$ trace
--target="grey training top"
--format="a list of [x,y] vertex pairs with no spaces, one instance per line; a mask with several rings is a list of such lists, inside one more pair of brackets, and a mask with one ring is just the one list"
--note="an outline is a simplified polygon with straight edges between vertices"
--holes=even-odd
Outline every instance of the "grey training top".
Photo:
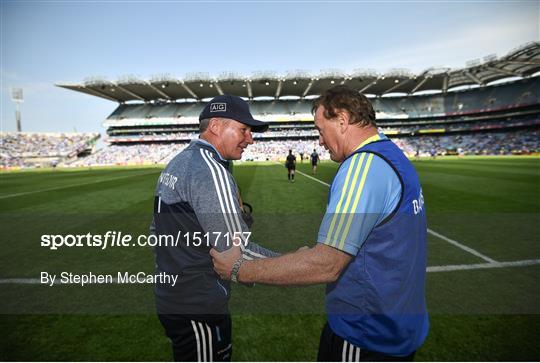
[[[206,141],[198,139],[191,142],[188,147],[173,158],[165,168],[158,179],[154,203],[154,219],[150,230],[163,242],[155,248],[156,266],[157,272],[179,276],[175,286],[169,283],[156,284],[155,290],[157,310],[161,314],[188,314],[207,315],[228,313],[228,301],[230,294],[230,285],[214,272],[209,250],[213,247],[219,251],[227,250],[232,244],[235,237],[240,238],[244,259],[252,259],[277,256],[278,254],[251,242],[249,229],[243,219],[238,196],[238,188],[232,175],[226,168],[228,162],[223,160],[215,148]],[[174,242],[164,246],[164,239]]]

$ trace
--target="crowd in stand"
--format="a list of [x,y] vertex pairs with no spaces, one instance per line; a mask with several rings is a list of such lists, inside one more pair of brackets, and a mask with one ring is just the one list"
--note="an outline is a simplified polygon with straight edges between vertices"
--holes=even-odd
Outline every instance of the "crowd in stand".
[[134,141],[137,140],[168,140],[172,141],[176,140],[181,141],[188,141],[194,138],[197,138],[199,134],[198,132],[186,133],[188,132],[182,132],[168,133],[164,132],[162,133],[144,134],[134,135],[136,134],[126,135],[118,134],[113,136],[109,136],[107,140],[111,142],[122,140],[130,139]]
[[28,160],[34,158],[57,158],[57,160],[71,156],[76,156],[78,153],[91,147],[91,144],[99,137],[98,133],[14,133],[0,133],[0,167],[8,167],[18,166],[23,167],[28,165]]
[[285,138],[294,137],[301,137],[318,136],[318,132],[314,129],[299,129],[277,130],[270,130],[264,133],[260,134],[254,134],[254,139],[263,139],[273,137]]
[[[182,132],[168,133],[164,132],[162,133],[144,134],[134,135],[136,134],[126,135],[117,134],[113,136],[109,136],[107,140],[114,142],[114,141],[130,139],[134,141],[137,140],[169,140],[188,141],[198,137],[199,133],[197,132]],[[318,136],[317,132],[314,128],[310,129],[300,129],[290,128],[292,129],[280,130],[270,130],[264,133],[254,133],[252,137],[256,140],[271,138],[281,138]]]
[[329,159],[329,153],[323,147],[319,146],[317,140],[286,140],[264,141],[260,140],[251,145],[244,151],[242,160],[263,161],[275,161],[286,158],[289,149],[297,156],[297,162],[301,162],[300,157],[301,153],[306,160],[315,148],[319,155],[320,159]]
[[[173,157],[187,146],[187,143],[174,143],[152,144],[147,143],[145,144],[111,145],[104,148],[94,154],[71,163],[69,166],[119,165],[143,165],[160,163],[165,164]],[[242,160],[247,161],[276,161],[285,157],[291,148],[301,163],[300,155],[301,153],[306,160],[315,148],[321,159],[329,159],[329,153],[318,145],[317,140],[281,140],[279,141],[258,141],[247,147],[243,155]]]
[[449,131],[457,131],[463,130],[470,131],[496,129],[520,126],[531,126],[540,125],[540,118],[536,115],[532,116],[498,120],[487,120],[467,122],[459,121],[454,122],[434,123],[405,125],[401,124],[397,126],[386,126],[378,127],[380,131],[387,133],[397,132],[401,134],[421,132],[421,130],[432,129],[443,129]]
[[418,156],[430,156],[456,154],[467,155],[498,155],[521,154],[540,153],[540,129],[535,130],[524,130],[509,132],[480,132],[469,134],[459,134],[440,136],[427,136],[403,138],[394,138],[393,140],[409,157]]
[[[505,132],[482,132],[436,136],[423,135],[418,137],[396,137],[392,139],[409,157],[457,154],[470,155],[494,155],[540,153],[540,129]],[[26,160],[32,157],[64,157],[83,148],[88,148],[89,143],[97,138],[98,134],[47,134],[1,133],[0,167],[29,166]],[[127,165],[165,164],[188,145],[184,143],[148,143],[114,144],[104,147],[97,152],[71,162],[64,162],[62,166]],[[243,155],[242,160],[266,161],[277,161],[283,159],[291,149],[297,157],[297,161],[301,163],[300,154],[307,160],[315,148],[321,160],[329,160],[329,154],[324,148],[318,145],[318,139],[300,140],[287,139],[283,140],[265,140],[257,139],[253,145],[248,146]]]
[[[514,132],[498,133],[481,133],[441,136],[425,136],[393,139],[408,156],[422,156],[454,154],[458,153],[472,155],[496,155],[518,153],[529,153],[540,152],[540,131],[523,130]],[[301,153],[306,160],[315,148],[321,160],[330,160],[329,153],[323,147],[319,146],[317,139],[307,140],[290,140],[258,140],[252,145],[248,146],[243,155],[242,160],[265,161],[276,161],[284,158],[290,149],[297,157],[299,163]],[[145,159],[147,163],[166,162],[184,148],[180,144],[140,144],[129,146],[112,146],[101,151],[101,157],[92,161],[103,164],[103,160],[108,160],[108,164],[116,164],[143,163]],[[169,156],[164,160],[164,155]]]
[[[409,125],[399,122],[396,126],[386,123],[379,127],[379,131],[392,135],[412,134],[425,132],[430,130],[449,131],[489,130],[496,129],[540,125],[540,120],[536,114],[531,116],[507,119],[493,120],[485,120],[468,122],[458,121],[453,122],[447,121],[443,123],[415,123],[411,122]],[[131,142],[148,142],[171,141],[185,142],[198,137],[198,132],[147,132],[141,131],[137,134],[132,130],[130,134],[117,134],[109,136],[106,141],[113,143],[130,141]],[[318,132],[312,125],[293,125],[278,129],[272,128],[264,133],[254,133],[253,138],[258,141],[262,140],[271,139],[314,138],[318,137]],[[302,126],[312,126],[310,127],[300,127]]]
[[172,157],[185,148],[188,143],[182,144],[167,143],[159,144],[138,144],[116,145],[110,145],[87,157],[78,160],[68,165],[71,166],[84,166],[107,165],[145,165],[161,163],[167,163]]
[[[499,133],[481,133],[441,136],[424,136],[392,139],[409,157],[457,154],[476,155],[498,155],[518,153],[540,153],[540,130],[522,130],[513,132]],[[120,145],[112,145],[104,148],[95,154],[76,162],[71,166],[144,164],[166,163],[188,144],[135,144],[126,146]],[[242,161],[277,161],[285,158],[290,149],[297,156],[297,162],[301,162],[300,153],[306,161],[315,148],[321,160],[330,160],[328,151],[318,145],[318,139],[310,140],[259,140],[247,147],[243,154]]]

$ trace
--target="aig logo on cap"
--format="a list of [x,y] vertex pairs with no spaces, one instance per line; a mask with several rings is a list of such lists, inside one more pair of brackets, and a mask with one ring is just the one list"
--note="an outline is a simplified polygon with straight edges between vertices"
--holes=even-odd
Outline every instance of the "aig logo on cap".
[[210,112],[225,112],[226,110],[226,103],[212,103],[210,106]]

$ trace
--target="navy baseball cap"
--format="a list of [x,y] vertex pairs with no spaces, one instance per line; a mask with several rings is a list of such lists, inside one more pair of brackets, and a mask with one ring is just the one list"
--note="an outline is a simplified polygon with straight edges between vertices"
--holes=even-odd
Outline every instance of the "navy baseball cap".
[[249,109],[248,103],[238,96],[228,95],[220,95],[210,100],[199,116],[199,121],[216,117],[232,119],[251,127],[252,131],[257,132],[263,132],[267,130],[269,126],[268,123],[254,119]]

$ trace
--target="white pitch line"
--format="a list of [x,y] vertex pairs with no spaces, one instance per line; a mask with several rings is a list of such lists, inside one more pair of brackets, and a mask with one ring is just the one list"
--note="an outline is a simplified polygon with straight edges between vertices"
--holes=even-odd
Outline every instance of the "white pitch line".
[[[458,271],[484,269],[496,269],[514,267],[520,267],[531,266],[540,264],[540,259],[535,259],[531,260],[525,260],[502,262],[486,263],[474,264],[452,265],[433,266],[427,267],[426,271],[429,273]],[[42,284],[39,278],[0,278],[0,284],[28,284],[33,285],[38,284]],[[52,285],[74,285],[77,283],[63,283],[55,283]],[[113,279],[113,283],[118,283],[117,279]],[[86,283],[90,285],[94,283]]]
[[34,278],[2,278],[4,279],[0,279],[0,284],[39,284],[41,283],[40,279]]
[[533,260],[524,260],[518,261],[500,262],[486,263],[474,264],[456,265],[436,266],[428,267],[426,272],[443,272],[452,271],[469,270],[482,269],[497,268],[516,267],[536,265],[540,264],[540,259],[535,259]]
[[4,199],[26,195],[57,190],[74,187],[87,185],[116,180],[123,179],[131,177],[147,175],[150,174],[155,173],[155,171],[150,172],[138,174],[130,175],[119,177],[111,178],[90,182],[75,184],[68,185],[50,188],[37,190],[33,191],[17,193],[6,195],[0,196],[0,199]]
[[306,177],[322,184],[328,186],[326,187],[330,187],[330,184],[327,183],[316,178],[306,174],[300,171],[295,171],[298,173]]
[[[472,248],[467,246],[430,229],[427,229],[427,232],[459,248],[480,258],[490,263],[497,263],[497,261],[477,251]],[[329,187],[330,185],[316,178],[306,174],[300,171],[296,171],[300,174],[308,178],[316,181]]]
[[458,242],[438,233],[428,228],[428,232],[436,237],[437,237],[457,247],[478,257],[490,263],[497,263],[497,261],[471,248]]
[[[0,284],[28,284],[32,285],[37,284],[42,284],[50,286],[50,282],[44,283],[43,284],[39,278],[2,278],[4,279],[0,279]],[[55,282],[54,281],[53,286],[60,285],[76,285],[79,283],[69,282]],[[118,279],[113,277],[112,282],[114,283],[118,283]],[[85,285],[88,284],[98,284],[100,283],[86,282]]]

